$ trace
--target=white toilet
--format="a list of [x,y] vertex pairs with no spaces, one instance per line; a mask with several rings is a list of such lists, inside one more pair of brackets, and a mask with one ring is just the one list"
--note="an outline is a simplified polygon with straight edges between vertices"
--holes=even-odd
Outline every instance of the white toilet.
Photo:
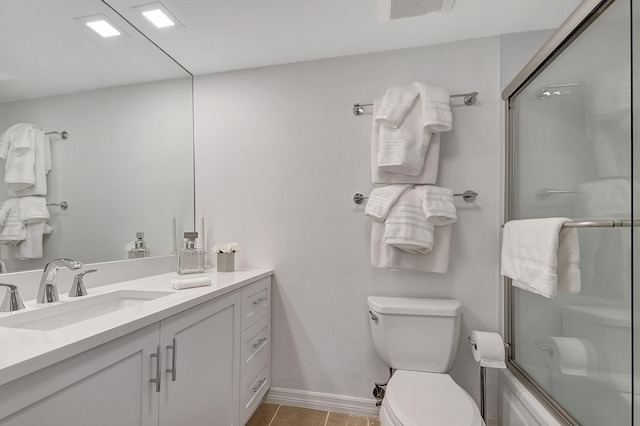
[[446,373],[454,362],[459,335],[461,304],[458,300],[394,297],[369,297],[370,321],[374,345],[381,358],[395,371],[387,386],[380,412],[381,426],[484,426],[479,409],[471,397]]

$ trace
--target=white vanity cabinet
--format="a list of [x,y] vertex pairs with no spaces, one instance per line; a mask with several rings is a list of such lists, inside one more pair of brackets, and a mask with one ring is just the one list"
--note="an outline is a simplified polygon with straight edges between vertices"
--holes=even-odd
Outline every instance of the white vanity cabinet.
[[271,310],[271,276],[167,317],[160,321],[0,386],[0,426],[77,425],[212,426],[241,426],[247,421],[270,386]]

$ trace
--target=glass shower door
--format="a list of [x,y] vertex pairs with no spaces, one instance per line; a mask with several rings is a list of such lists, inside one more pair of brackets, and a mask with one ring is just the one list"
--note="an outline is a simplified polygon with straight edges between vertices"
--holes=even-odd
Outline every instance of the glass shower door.
[[[510,151],[508,220],[565,216],[577,221],[631,220],[632,216],[632,128],[630,0],[617,0],[525,86],[509,98],[512,132]],[[578,227],[581,278],[579,292],[560,292],[552,300],[514,287],[510,291],[511,365],[531,380],[559,409],[582,425],[631,425],[633,420],[632,349],[632,227]]]

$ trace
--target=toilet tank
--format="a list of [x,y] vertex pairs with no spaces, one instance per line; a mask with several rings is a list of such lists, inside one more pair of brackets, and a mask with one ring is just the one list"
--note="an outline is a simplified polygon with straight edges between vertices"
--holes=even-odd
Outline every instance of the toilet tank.
[[456,354],[460,325],[461,302],[457,300],[396,297],[372,297],[368,298],[372,336],[375,348],[382,359],[391,367],[395,369],[443,373],[448,371],[452,365]]

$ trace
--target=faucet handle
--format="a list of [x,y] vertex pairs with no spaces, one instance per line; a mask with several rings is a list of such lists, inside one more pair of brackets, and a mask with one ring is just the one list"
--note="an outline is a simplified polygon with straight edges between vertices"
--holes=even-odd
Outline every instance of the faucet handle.
[[84,275],[89,274],[87,273],[97,272],[97,269],[91,269],[82,272],[76,275],[75,275],[73,283],[70,291],[68,295],[70,297],[77,297],[84,296],[88,294],[85,286],[83,280]]
[[10,284],[6,284],[0,283],[0,286],[8,287],[3,301],[0,305],[0,312],[12,312],[26,308],[19,294],[17,286]]

